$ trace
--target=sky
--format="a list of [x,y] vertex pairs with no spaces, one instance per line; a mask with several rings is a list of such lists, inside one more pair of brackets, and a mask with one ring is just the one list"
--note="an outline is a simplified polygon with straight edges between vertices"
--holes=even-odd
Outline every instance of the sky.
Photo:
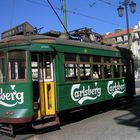
[[[115,29],[126,29],[126,23],[125,10],[123,17],[119,17],[118,14],[117,9],[119,5],[119,3],[123,4],[123,0],[70,0],[66,0],[67,18],[67,30],[70,31],[81,28],[85,27],[92,28],[93,31],[103,35],[104,34],[110,32],[114,32]],[[5,31],[13,27],[23,23],[26,21],[30,23],[33,26],[38,28],[42,28],[40,33],[46,32],[52,30],[60,31],[63,32],[64,30],[62,25],[46,0],[0,0],[0,34]],[[140,20],[140,0],[133,0],[137,5],[136,11],[133,15],[130,11],[129,5],[128,4],[129,23],[129,27],[132,28],[136,25],[137,25],[139,20]],[[53,6],[62,21],[63,21],[62,2],[62,0],[49,0],[50,2]]]

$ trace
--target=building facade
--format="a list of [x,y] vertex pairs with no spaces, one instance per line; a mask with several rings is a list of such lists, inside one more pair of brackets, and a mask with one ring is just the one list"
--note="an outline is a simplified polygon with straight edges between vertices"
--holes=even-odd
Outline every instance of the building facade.
[[[122,30],[118,29],[114,31],[116,32],[112,33],[108,33],[103,36],[103,38],[107,43],[107,40],[112,40],[113,43],[111,43],[122,47],[124,47],[130,49],[131,49],[132,53],[133,51],[134,56],[138,58],[140,63],[140,20],[137,25],[134,26],[134,28],[130,28],[129,30],[130,38],[129,42],[130,46],[128,44],[128,31],[126,30]],[[138,74],[140,78],[140,68],[138,68],[138,71],[136,73],[136,77],[138,77]]]

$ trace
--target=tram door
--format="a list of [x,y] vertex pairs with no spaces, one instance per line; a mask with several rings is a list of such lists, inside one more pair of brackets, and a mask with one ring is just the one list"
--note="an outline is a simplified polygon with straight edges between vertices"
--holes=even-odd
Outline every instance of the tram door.
[[32,74],[34,98],[34,104],[38,103],[38,108],[39,116],[42,117],[46,116],[47,115],[55,115],[55,103],[54,90],[54,86],[53,69],[53,65],[52,61],[53,59],[51,54],[43,53],[32,53],[31,58]]

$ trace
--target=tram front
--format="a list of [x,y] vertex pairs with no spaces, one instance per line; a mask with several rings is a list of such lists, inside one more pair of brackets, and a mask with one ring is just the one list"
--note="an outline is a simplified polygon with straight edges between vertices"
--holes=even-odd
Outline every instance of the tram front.
[[59,120],[56,114],[54,89],[55,91],[53,68],[53,54],[49,53],[41,52],[30,52],[26,49],[17,49],[13,48],[13,49],[6,51],[0,52],[0,109],[0,132],[4,133],[8,133],[12,135],[16,126],[20,124],[27,124],[31,123],[34,129],[39,129],[58,124]]
[[17,126],[18,124],[22,124],[31,122],[34,110],[33,112],[33,101],[32,88],[32,84],[30,80],[29,79],[29,75],[28,71],[29,71],[27,52],[26,49],[18,49],[13,47],[7,50],[7,48],[5,49],[1,49],[0,58],[0,132],[4,133],[8,133],[12,134],[14,129],[13,130],[13,126]]

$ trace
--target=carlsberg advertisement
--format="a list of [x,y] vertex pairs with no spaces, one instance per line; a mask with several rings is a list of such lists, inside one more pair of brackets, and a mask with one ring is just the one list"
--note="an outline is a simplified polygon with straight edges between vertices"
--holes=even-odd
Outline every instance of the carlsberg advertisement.
[[20,105],[24,103],[24,91],[18,90],[16,89],[16,85],[9,85],[10,90],[8,91],[7,92],[4,88],[0,88],[0,105],[7,107],[13,107],[17,105],[17,104],[21,104]]
[[88,101],[96,102],[96,100],[99,100],[100,101],[109,99],[124,95],[126,88],[124,81],[124,80],[117,81],[109,80],[111,81],[104,82],[100,83],[102,82],[95,82],[91,84],[87,85],[81,84],[73,84],[71,88],[70,95],[72,100],[78,104],[81,105]]

